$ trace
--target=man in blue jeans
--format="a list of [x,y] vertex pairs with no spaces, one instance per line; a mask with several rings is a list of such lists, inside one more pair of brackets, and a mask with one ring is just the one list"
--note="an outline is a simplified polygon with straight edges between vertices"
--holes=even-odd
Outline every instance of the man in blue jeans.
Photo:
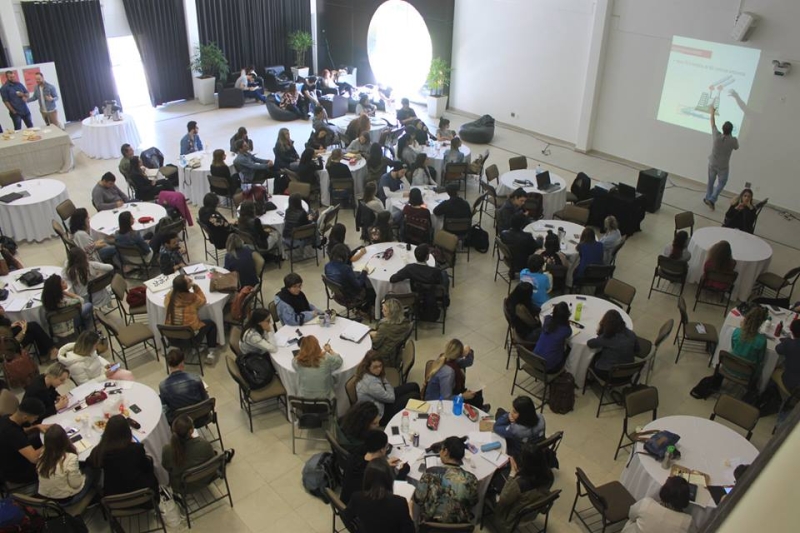
[[703,202],[713,210],[719,195],[727,183],[729,172],[729,162],[733,150],[738,150],[739,146],[738,139],[732,136],[733,124],[727,120],[722,127],[722,133],[716,128],[715,117],[716,110],[713,105],[709,106],[712,135],[712,151],[709,157],[707,191]]
[[0,88],[0,95],[4,104],[9,111],[15,130],[22,130],[22,121],[30,129],[33,125],[30,111],[26,102],[29,94],[26,87],[18,81],[17,75],[16,71],[10,70],[6,72],[6,81]]

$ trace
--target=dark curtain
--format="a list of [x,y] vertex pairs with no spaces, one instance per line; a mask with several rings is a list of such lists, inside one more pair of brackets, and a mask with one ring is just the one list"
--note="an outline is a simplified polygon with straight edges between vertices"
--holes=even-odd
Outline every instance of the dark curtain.
[[177,100],[193,98],[192,74],[188,68],[190,60],[186,30],[183,0],[123,0],[126,15],[135,41],[141,56],[151,101],[153,106]]
[[0,67],[7,67],[9,66],[7,58],[5,54],[5,51],[4,46],[2,42],[2,39],[0,39]]
[[[293,64],[294,52],[287,46],[287,37],[291,32],[299,30],[310,31],[311,25],[309,0],[196,0],[200,39],[201,43],[216,42],[222,50],[229,63],[232,76],[238,77],[240,68],[253,64],[259,72],[263,72],[264,67],[276,65],[289,66]],[[306,63],[311,63],[310,49],[306,57]]]
[[105,100],[119,99],[112,71],[104,27],[100,2],[96,0],[54,0],[42,2],[21,2],[33,57],[36,63],[54,62],[62,91],[61,95],[67,120],[74,121],[83,119],[96,106],[101,107]]

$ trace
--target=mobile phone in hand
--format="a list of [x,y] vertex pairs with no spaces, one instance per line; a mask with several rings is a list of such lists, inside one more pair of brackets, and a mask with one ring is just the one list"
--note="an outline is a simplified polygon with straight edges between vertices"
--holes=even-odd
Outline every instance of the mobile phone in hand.
[[120,369],[121,366],[120,363],[115,363],[110,366],[108,370],[110,372],[115,372]]

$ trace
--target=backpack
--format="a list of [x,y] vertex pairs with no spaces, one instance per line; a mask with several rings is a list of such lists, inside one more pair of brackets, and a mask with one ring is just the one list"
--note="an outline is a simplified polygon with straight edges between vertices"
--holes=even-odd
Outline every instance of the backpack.
[[549,405],[551,411],[558,414],[564,414],[574,410],[575,394],[575,381],[573,376],[568,372],[563,372],[551,382],[550,389]]
[[249,353],[241,356],[236,359],[237,366],[242,377],[254,391],[265,387],[274,379],[275,371],[268,355],[256,353]]
[[256,218],[264,215],[267,211],[276,209],[276,206],[269,201],[269,195],[267,189],[258,185],[254,185],[248,190],[243,193],[243,197],[244,201],[252,201],[254,205]]
[[248,285],[241,288],[233,299],[230,306],[231,316],[236,322],[248,317],[243,317],[243,305],[246,298],[255,290],[254,287]]
[[35,531],[41,531],[44,523],[42,518],[33,508],[25,507],[21,505],[10,497],[0,499],[0,533],[19,533]]
[[476,224],[469,229],[468,237],[469,245],[473,247],[477,251],[481,253],[486,253],[489,249],[489,236],[488,232],[482,229],[480,225]]
[[126,301],[130,307],[139,307],[146,304],[146,292],[147,290],[145,286],[140,286],[129,289],[126,297]]
[[333,454],[329,452],[314,454],[305,464],[302,471],[302,482],[304,489],[314,496],[320,498],[327,504],[329,501],[324,492],[325,488],[335,489],[337,484],[335,461]]
[[9,252],[13,257],[17,252],[18,246],[14,239],[10,237],[4,235],[0,237],[0,246]]
[[694,388],[690,392],[691,396],[697,399],[706,399],[720,389],[722,382],[722,375],[716,374],[702,378]]
[[23,388],[28,386],[31,381],[38,373],[38,367],[26,350],[24,350],[16,340],[10,337],[0,337],[0,355],[2,359],[3,372],[8,383],[9,388]]

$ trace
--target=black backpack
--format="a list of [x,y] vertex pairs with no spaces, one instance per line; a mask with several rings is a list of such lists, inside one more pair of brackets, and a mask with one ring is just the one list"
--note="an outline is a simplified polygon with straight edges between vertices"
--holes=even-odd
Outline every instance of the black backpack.
[[334,455],[330,452],[314,454],[305,464],[302,471],[302,482],[304,489],[314,496],[323,500],[326,504],[330,503],[324,492],[325,487],[333,490],[337,488],[337,475]]
[[469,245],[473,247],[477,251],[481,253],[486,253],[489,249],[489,234],[478,225],[476,224],[469,229],[468,237]]
[[249,353],[241,356],[236,359],[237,366],[242,377],[253,390],[264,388],[271,382],[275,375],[275,371],[270,360],[268,355],[264,355],[257,353]]
[[690,392],[691,396],[697,399],[706,399],[720,389],[723,379],[721,375],[715,373],[714,375],[702,378],[694,388]]
[[563,372],[551,382],[550,389],[549,405],[551,411],[557,414],[564,414],[574,410],[575,394],[575,381],[573,376],[568,372]]

